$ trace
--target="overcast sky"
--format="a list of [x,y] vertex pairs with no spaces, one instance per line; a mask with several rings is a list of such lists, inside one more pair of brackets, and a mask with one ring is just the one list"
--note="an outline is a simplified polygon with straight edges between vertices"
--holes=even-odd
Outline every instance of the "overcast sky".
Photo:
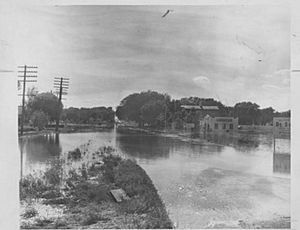
[[[281,6],[92,6],[41,6],[20,9],[18,13],[17,31],[15,42],[15,56],[18,64],[37,65],[39,69],[37,88],[41,91],[51,91],[54,77],[67,77],[71,78],[69,93],[64,103],[66,107],[117,106],[120,100],[131,93],[143,91],[148,89],[170,94],[172,98],[189,97],[187,96],[212,97],[230,106],[241,101],[253,101],[263,107],[271,106],[280,111],[290,109],[290,49],[290,17],[289,8]],[[161,18],[168,8],[174,10],[165,17]]]

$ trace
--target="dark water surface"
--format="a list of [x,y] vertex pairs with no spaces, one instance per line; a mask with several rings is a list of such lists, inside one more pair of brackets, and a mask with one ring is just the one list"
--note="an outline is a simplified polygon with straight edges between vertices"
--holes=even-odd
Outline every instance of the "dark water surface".
[[[257,135],[247,136],[247,143],[244,138],[220,137],[212,137],[211,141],[220,145],[208,144],[194,144],[173,138],[140,134],[129,134],[119,133],[114,129],[108,131],[88,133],[51,134],[27,137],[22,138],[19,142],[22,155],[23,175],[46,167],[48,161],[57,157],[63,152],[69,151],[91,140],[90,149],[97,149],[102,146],[109,145],[115,148],[126,157],[133,158],[144,168],[155,184],[166,205],[172,219],[179,228],[204,228],[218,221],[224,221],[228,223],[242,219],[250,222],[275,218],[279,216],[289,216],[289,201],[290,181],[289,177],[290,167],[290,155],[284,154],[273,154],[273,145],[272,136],[264,135]],[[279,149],[289,148],[289,143],[283,141],[277,143]],[[231,145],[226,146],[221,144]]]

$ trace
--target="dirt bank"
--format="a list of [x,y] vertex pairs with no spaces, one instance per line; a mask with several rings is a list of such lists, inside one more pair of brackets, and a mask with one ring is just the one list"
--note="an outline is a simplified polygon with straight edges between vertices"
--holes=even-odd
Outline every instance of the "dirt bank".
[[[81,164],[81,167],[66,171],[64,167],[67,163],[61,159],[53,163],[51,167],[45,172],[39,175],[29,175],[22,179],[20,183],[21,215],[21,228],[126,228],[172,228],[173,225],[169,218],[164,204],[158,194],[151,180],[142,168],[133,161],[124,159],[113,154],[112,148],[104,148],[100,151],[93,153],[94,162],[83,163],[82,159],[85,158],[85,152],[78,149],[68,153],[67,158],[71,164],[77,161]],[[123,189],[129,198],[117,203],[110,191],[113,189]]]

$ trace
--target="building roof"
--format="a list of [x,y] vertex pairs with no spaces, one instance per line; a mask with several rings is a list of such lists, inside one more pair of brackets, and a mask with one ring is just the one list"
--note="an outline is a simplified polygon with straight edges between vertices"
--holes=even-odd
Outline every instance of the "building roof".
[[218,106],[207,106],[191,105],[182,105],[180,106],[185,109],[189,109],[204,110],[219,110]]
[[219,110],[218,106],[202,106],[202,109],[205,110]]
[[182,108],[187,109],[201,109],[201,106],[193,105],[181,105]]

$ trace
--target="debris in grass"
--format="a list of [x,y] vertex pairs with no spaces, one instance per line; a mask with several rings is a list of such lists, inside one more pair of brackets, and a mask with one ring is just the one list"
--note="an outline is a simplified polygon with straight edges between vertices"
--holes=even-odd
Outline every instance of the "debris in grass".
[[129,200],[129,198],[123,189],[112,189],[114,190],[110,190],[110,192],[114,198],[116,202],[122,202],[124,200]]

